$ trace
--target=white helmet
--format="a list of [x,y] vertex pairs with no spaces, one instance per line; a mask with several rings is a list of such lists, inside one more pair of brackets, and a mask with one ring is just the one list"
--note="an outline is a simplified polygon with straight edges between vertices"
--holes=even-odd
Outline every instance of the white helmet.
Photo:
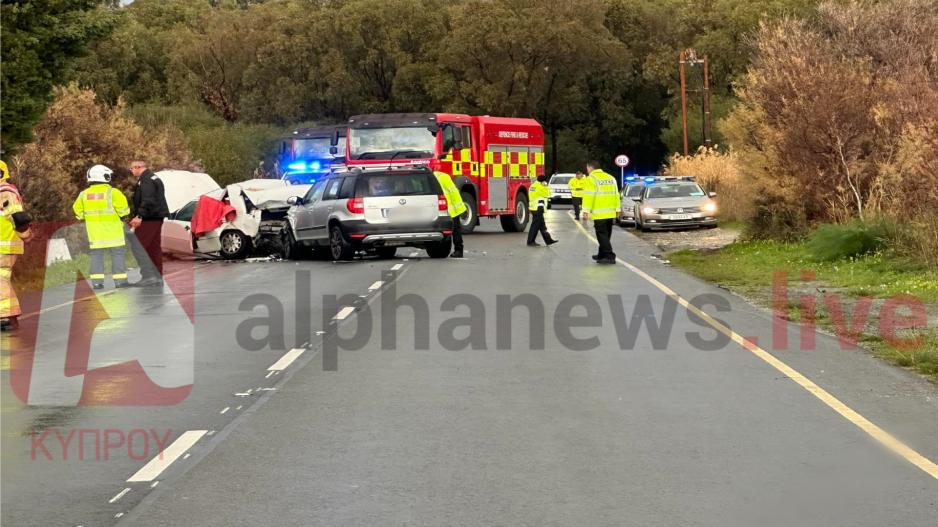
[[88,182],[105,183],[109,183],[113,172],[111,169],[103,165],[95,165],[88,170],[86,175]]

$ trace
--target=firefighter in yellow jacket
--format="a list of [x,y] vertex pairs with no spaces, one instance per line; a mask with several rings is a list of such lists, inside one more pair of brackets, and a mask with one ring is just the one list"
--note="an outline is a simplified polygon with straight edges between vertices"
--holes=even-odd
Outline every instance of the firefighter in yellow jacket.
[[128,287],[125,260],[125,240],[123,218],[129,215],[130,211],[127,199],[123,193],[109,184],[113,171],[104,165],[94,165],[86,174],[89,187],[81,192],[73,205],[73,210],[77,219],[85,222],[91,254],[91,270],[90,277],[93,289],[103,289],[105,276],[104,264],[105,254],[110,252],[111,260],[111,274],[116,288]]
[[447,210],[449,215],[452,219],[453,231],[452,235],[454,250],[450,256],[453,258],[463,258],[463,251],[464,249],[460,217],[467,209],[459,190],[455,185],[449,175],[435,170],[434,175],[439,183],[445,199],[447,203]]
[[528,234],[527,241],[527,246],[539,246],[536,240],[537,234],[540,233],[546,245],[551,246],[559,241],[554,239],[548,231],[544,217],[545,210],[549,201],[550,193],[547,176],[541,174],[531,185],[529,191],[529,209],[532,215],[532,219]]
[[613,250],[610,239],[614,222],[620,206],[620,196],[617,181],[613,176],[601,170],[599,162],[592,161],[587,164],[588,175],[585,179],[586,183],[583,190],[583,210],[582,217],[587,220],[592,219],[599,247],[598,253],[592,257],[597,263],[606,264],[616,264],[616,255]]
[[30,218],[23,208],[23,201],[17,188],[11,183],[9,170],[5,162],[0,161],[0,204],[2,208],[0,212],[0,330],[6,331],[18,328],[18,317],[22,312],[12,282],[12,271],[18,255],[24,254],[24,242],[32,236],[29,229]]

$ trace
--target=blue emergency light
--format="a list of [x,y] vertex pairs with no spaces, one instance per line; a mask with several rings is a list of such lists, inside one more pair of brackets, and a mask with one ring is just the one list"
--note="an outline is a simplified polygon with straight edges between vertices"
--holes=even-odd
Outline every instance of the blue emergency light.
[[320,171],[322,167],[321,161],[312,161],[307,164],[306,162],[296,162],[288,164],[288,169],[292,171],[303,171],[307,170],[307,168],[311,171]]
[[636,179],[636,177],[634,176],[627,176],[625,179],[626,181],[631,182],[635,181]]
[[654,177],[648,176],[650,177],[645,177],[644,180],[645,183],[651,183],[655,182],[656,178]]

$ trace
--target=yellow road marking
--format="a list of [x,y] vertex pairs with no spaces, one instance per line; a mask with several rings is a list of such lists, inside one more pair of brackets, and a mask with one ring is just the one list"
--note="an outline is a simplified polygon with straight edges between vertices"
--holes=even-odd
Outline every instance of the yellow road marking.
[[[755,355],[813,395],[818,399],[885,447],[903,458],[934,478],[938,480],[938,465],[899,440],[867,419],[806,377],[757,345],[732,330],[686,300],[662,283],[635,266],[617,257],[617,262],[653,285],[682,306],[705,321],[712,327]],[[599,243],[581,224],[569,216],[581,232],[595,243]]]

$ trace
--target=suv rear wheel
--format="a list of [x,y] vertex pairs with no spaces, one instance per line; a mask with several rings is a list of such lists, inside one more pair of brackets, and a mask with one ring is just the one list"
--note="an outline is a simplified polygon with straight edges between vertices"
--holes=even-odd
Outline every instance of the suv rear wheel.
[[445,240],[434,243],[426,246],[426,251],[431,258],[445,258],[449,256],[452,248],[452,240],[448,238]]
[[332,259],[336,261],[347,260],[351,260],[354,255],[354,248],[348,243],[343,234],[339,225],[335,224],[330,227],[330,247]]

